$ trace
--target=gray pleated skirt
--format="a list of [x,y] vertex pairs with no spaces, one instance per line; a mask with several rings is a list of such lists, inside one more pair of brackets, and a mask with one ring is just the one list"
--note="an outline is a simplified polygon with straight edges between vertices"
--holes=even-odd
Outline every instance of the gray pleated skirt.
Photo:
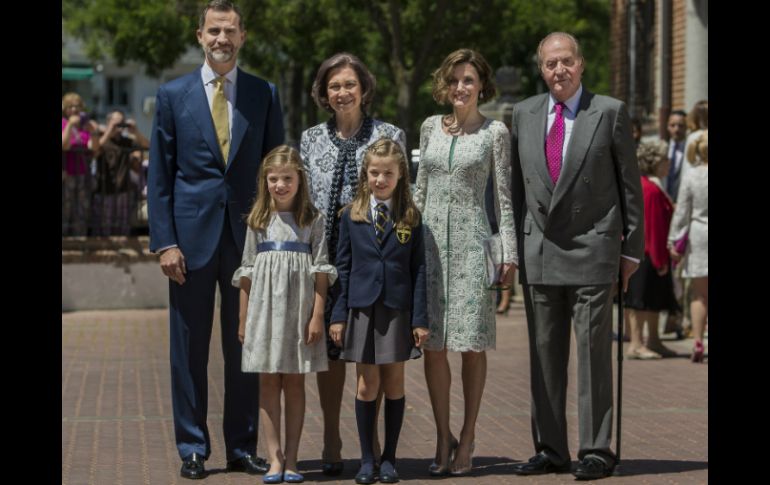
[[414,346],[411,323],[411,312],[389,308],[383,304],[382,300],[378,299],[373,305],[365,308],[350,310],[344,336],[343,348],[340,357],[345,360],[360,363],[379,365],[405,361],[421,357],[422,353],[420,349]]

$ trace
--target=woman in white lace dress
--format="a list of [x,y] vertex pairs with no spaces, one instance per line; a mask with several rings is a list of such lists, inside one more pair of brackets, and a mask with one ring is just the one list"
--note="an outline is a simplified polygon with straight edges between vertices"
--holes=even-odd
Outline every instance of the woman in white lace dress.
[[[425,346],[425,372],[437,428],[437,456],[430,468],[431,475],[465,475],[471,470],[476,423],[486,378],[486,350],[495,348],[495,294],[488,289],[483,242],[491,233],[484,206],[485,186],[491,173],[493,178],[495,208],[498,218],[506,265],[503,270],[508,272],[516,256],[510,185],[510,134],[503,123],[485,118],[478,109],[479,103],[490,100],[495,94],[491,68],[479,53],[465,48],[449,55],[434,73],[433,97],[440,104],[450,104],[453,114],[432,116],[422,124],[420,136],[420,159],[415,200],[422,213],[425,230],[427,297],[430,337]],[[449,427],[449,405],[451,375],[446,351],[461,352],[463,389],[465,399],[463,427],[458,444]]]
[[[708,314],[708,129],[705,129],[702,133],[688,148],[686,155],[688,161],[692,164],[699,162],[684,173],[668,237],[672,259],[677,261],[682,259],[682,277],[691,280],[693,295],[690,305],[690,310],[695,342],[691,358],[693,362],[702,362],[704,354],[703,338]],[[683,255],[677,252],[675,242],[686,228],[688,229],[688,243]]]

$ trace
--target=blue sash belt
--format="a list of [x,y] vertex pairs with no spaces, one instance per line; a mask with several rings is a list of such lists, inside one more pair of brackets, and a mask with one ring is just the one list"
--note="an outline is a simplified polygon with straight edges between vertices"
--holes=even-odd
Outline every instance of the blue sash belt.
[[311,248],[310,244],[296,241],[266,241],[257,245],[257,252],[274,251],[289,251],[312,254]]

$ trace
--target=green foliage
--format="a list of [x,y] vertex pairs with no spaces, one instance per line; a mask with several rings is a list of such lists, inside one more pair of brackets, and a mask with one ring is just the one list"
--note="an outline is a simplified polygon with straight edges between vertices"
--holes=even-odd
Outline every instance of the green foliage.
[[[321,62],[334,53],[347,50],[360,57],[375,74],[378,84],[373,115],[393,123],[405,122],[410,147],[416,146],[419,125],[426,116],[449,109],[436,106],[431,95],[431,73],[448,53],[460,47],[469,47],[480,51],[495,69],[507,64],[519,67],[523,98],[546,90],[535,63],[535,51],[540,40],[550,31],[561,30],[573,33],[581,41],[586,61],[584,84],[594,92],[605,94],[609,91],[609,24],[610,6],[608,0],[478,0],[471,2],[453,0],[240,0],[247,37],[240,55],[241,63],[260,75],[277,83],[295,87],[290,93],[280,93],[291,123],[290,136],[295,139],[299,134],[293,132],[329,115],[317,109],[309,98],[312,81]],[[109,54],[119,62],[137,61],[145,65],[149,75],[156,75],[173,64],[189,46],[196,45],[195,31],[203,0],[63,0],[62,11],[66,32],[85,41],[88,55],[95,60]]]
[[64,0],[62,4],[62,12],[66,33],[85,41],[87,55],[96,61],[110,54],[120,65],[130,60],[144,64],[149,75],[156,76],[164,69],[173,65],[189,46],[195,43],[195,31],[190,29],[197,19],[195,1],[185,0],[174,3],[162,0]]

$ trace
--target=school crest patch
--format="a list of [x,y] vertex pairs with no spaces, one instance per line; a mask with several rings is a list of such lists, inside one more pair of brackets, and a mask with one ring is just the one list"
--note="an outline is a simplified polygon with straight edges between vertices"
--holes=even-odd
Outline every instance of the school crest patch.
[[405,228],[397,228],[396,232],[398,241],[402,244],[406,244],[409,240],[411,236],[411,228],[407,227],[403,227]]

